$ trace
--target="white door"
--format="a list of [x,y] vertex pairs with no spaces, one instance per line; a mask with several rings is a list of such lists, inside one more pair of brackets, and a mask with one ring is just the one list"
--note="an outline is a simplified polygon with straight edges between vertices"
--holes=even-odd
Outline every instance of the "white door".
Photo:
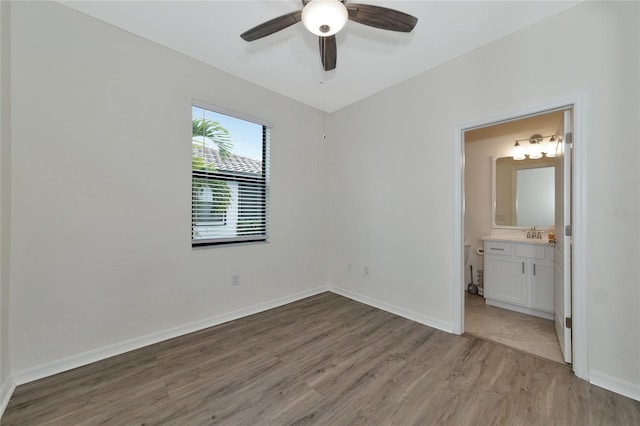
[[571,148],[572,140],[572,110],[564,111],[564,119],[563,142],[559,143],[556,152],[556,180],[555,196],[556,216],[555,220],[556,232],[556,242],[554,256],[555,262],[554,285],[554,306],[555,328],[565,362],[572,363],[572,349],[571,330],[566,321],[571,318],[572,301],[571,296],[571,261],[572,239],[570,230],[571,224],[571,164],[572,152]]

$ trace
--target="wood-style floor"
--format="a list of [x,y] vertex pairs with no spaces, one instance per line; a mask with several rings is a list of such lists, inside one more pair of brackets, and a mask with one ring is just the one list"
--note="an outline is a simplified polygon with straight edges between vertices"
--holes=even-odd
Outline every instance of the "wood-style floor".
[[1,421],[1,425],[141,425],[208,425],[432,425],[640,425],[640,403],[591,385],[573,376],[569,369],[477,338],[451,335],[331,293],[324,293],[282,307],[141,349],[18,387]]
[[488,305],[482,296],[472,295],[465,293],[465,333],[493,341],[537,356],[564,364],[563,358],[555,330],[554,322],[546,319]]

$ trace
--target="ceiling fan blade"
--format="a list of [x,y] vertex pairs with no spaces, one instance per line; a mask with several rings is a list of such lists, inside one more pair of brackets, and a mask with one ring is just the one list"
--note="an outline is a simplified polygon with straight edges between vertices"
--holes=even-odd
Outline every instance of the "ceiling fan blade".
[[350,20],[369,26],[386,30],[402,32],[411,32],[417,23],[418,18],[397,10],[371,5],[351,3],[347,3],[346,7],[348,11]]
[[319,39],[320,54],[323,66],[325,71],[329,71],[335,69],[336,65],[337,56],[337,52],[336,39],[334,35],[324,37],[320,36]]
[[301,16],[302,10],[298,10],[272,19],[261,24],[241,34],[241,38],[248,42],[256,40],[272,34],[288,27],[301,21]]

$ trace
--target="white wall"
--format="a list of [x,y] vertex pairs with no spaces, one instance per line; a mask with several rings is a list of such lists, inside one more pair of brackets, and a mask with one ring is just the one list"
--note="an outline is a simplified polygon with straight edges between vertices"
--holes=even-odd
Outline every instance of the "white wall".
[[[493,157],[507,156],[514,145],[515,135],[493,137],[489,136],[471,142],[465,141],[465,162],[464,166],[465,194],[464,239],[470,243],[470,251],[468,263],[473,266],[474,272],[483,269],[483,256],[476,255],[476,250],[483,247],[482,237],[491,234],[491,205],[492,195],[491,178]],[[464,283],[470,282],[470,273],[468,265],[465,269],[465,278]]]
[[[587,178],[586,237],[587,284],[588,302],[588,357],[590,378],[595,382],[640,397],[640,279],[636,261],[640,258],[640,146],[638,139],[640,52],[640,3],[585,2],[541,23],[490,44],[337,112],[329,119],[334,138],[329,141],[334,168],[331,189],[334,258],[331,273],[332,285],[338,290],[358,298],[388,304],[450,330],[453,322],[452,292],[457,283],[453,283],[452,236],[457,225],[453,221],[453,131],[455,126],[585,93],[588,100]],[[612,217],[605,214],[610,208],[630,212],[629,217]],[[370,276],[363,276],[362,264],[370,265]]]
[[11,179],[11,117],[10,104],[11,100],[10,73],[10,2],[0,2],[0,413],[4,410],[13,389],[10,375],[8,338],[9,334],[9,284],[11,219],[10,214]]
[[[23,381],[134,346],[145,336],[163,337],[162,331],[184,331],[184,325],[202,325],[231,314],[279,303],[327,288],[326,197],[327,147],[322,138],[322,113],[54,3],[18,2],[12,7],[12,149],[12,223],[10,365],[17,381]],[[271,243],[192,250],[190,237],[191,173],[191,102],[193,98],[271,122]],[[231,287],[232,274],[240,274],[240,286]]]

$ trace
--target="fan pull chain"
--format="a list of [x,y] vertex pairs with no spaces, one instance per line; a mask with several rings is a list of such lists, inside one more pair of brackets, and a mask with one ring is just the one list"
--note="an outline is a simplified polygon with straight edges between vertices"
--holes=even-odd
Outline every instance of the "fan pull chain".
[[326,138],[326,112],[324,112],[323,115],[323,132],[322,137],[324,141]]
[[[320,85],[322,85],[321,89],[323,92],[323,97],[325,101],[325,109],[326,107],[326,87],[324,86],[326,82],[326,73],[323,72],[321,78]],[[324,142],[326,139],[326,123],[327,115],[326,111],[323,111],[323,117],[322,134],[322,138]]]

